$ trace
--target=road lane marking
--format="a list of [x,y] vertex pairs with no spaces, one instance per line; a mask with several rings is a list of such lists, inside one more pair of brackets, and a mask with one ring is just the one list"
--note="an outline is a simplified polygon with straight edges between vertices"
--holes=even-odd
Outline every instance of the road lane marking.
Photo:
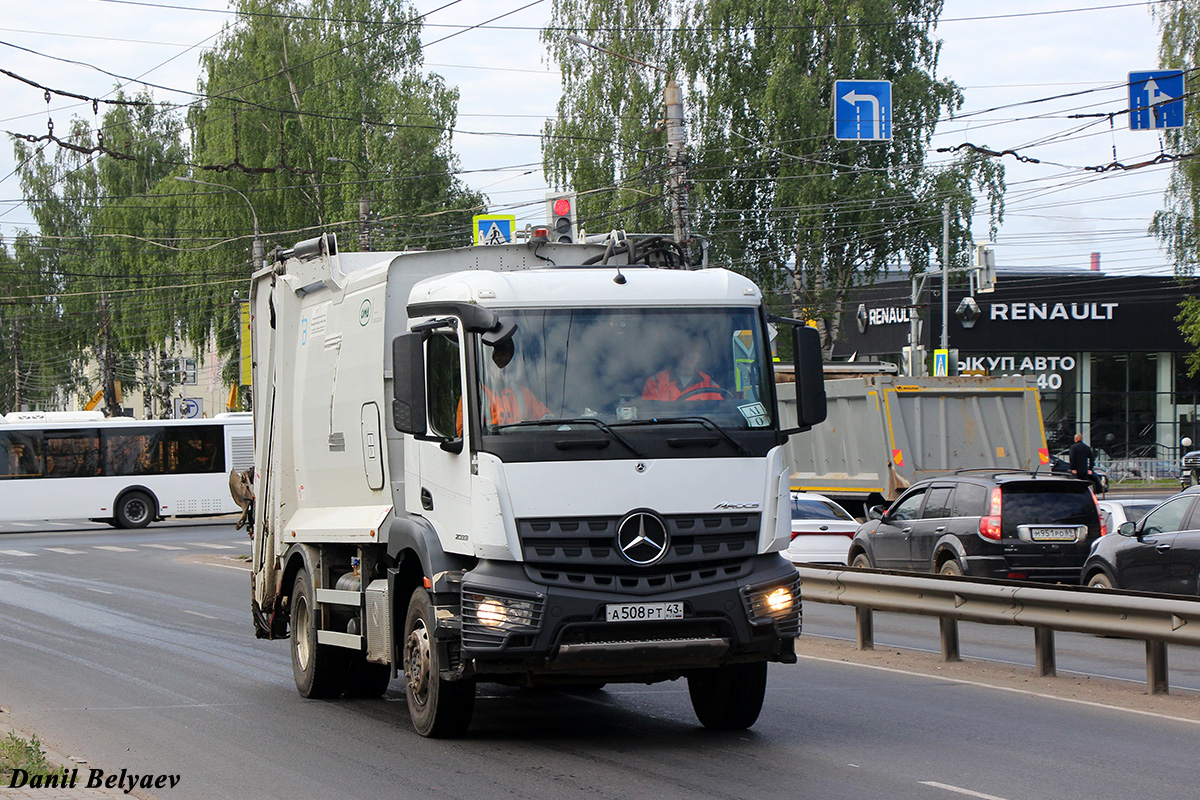
[[113,594],[113,592],[105,590],[98,589],[90,587],[83,587],[87,590],[92,592],[104,594],[109,595]]
[[210,543],[205,543],[189,542],[190,545],[214,549],[235,549],[229,545]]
[[188,614],[200,617],[211,620],[217,620],[219,617],[212,616],[198,612],[187,610],[182,610],[182,613]]
[[43,549],[64,554],[84,554],[85,551],[62,547],[47,547]]
[[242,566],[227,564],[216,563],[205,561],[201,561],[198,563],[224,568],[233,569],[241,571],[251,571],[250,565]]
[[98,549],[115,552],[137,552],[135,548],[128,548],[117,546],[95,546],[94,549]]
[[16,557],[34,557],[36,554],[29,552],[18,550],[0,550],[0,554],[10,555]]
[[143,547],[154,548],[166,550],[180,550],[187,549],[179,546],[155,543],[143,544]]
[[947,682],[1012,693],[1115,711],[1119,711],[1137,715],[1200,726],[1200,719],[1182,717],[1151,711],[1130,708],[1111,704],[1066,697],[1023,689],[920,672],[916,672],[878,665],[864,664],[817,656],[797,654],[798,658],[838,665],[842,667],[850,665],[913,677],[924,677]]
[[934,781],[918,781],[922,785],[943,789],[947,791],[985,800],[1009,800],[1003,797],[979,792]]

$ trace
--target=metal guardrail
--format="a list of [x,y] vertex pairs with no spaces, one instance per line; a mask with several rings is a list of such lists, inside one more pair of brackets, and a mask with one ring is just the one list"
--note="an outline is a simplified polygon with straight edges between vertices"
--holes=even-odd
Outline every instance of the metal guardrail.
[[874,649],[873,611],[884,611],[931,616],[939,618],[943,660],[960,661],[958,621],[1031,627],[1034,631],[1037,673],[1042,676],[1055,676],[1054,632],[1061,631],[1136,639],[1146,642],[1147,687],[1152,694],[1169,693],[1167,644],[1200,646],[1200,600],[1082,587],[1049,587],[1005,581],[934,575],[919,575],[872,570],[799,566],[802,600],[855,607],[858,649]]

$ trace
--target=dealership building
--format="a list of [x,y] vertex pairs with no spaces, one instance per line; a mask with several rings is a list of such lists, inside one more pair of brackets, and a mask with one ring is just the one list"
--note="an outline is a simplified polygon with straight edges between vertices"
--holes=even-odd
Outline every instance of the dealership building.
[[[1088,270],[1048,273],[1002,271],[993,291],[968,297],[967,287],[950,288],[948,338],[952,370],[974,375],[1024,375],[1035,379],[1040,389],[1048,444],[1052,454],[1066,451],[1078,430],[1101,459],[1176,459],[1183,436],[1200,443],[1200,380],[1187,376],[1186,354],[1192,351],[1178,330],[1179,301],[1197,288],[1169,277],[1115,277]],[[913,311],[919,320],[918,342],[930,353],[941,344],[942,298],[938,280],[914,308],[910,280],[882,280],[847,301],[834,357],[902,361],[902,352],[909,341]]]

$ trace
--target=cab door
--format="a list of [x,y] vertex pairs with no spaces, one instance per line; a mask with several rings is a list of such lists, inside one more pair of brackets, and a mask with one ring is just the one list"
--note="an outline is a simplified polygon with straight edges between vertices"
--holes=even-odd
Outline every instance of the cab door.
[[424,345],[426,410],[428,435],[415,437],[413,444],[416,458],[415,481],[405,490],[409,511],[423,516],[433,525],[445,551],[471,553],[471,461],[468,448],[464,446],[461,401],[465,384],[463,342],[457,329],[445,327],[430,331]]

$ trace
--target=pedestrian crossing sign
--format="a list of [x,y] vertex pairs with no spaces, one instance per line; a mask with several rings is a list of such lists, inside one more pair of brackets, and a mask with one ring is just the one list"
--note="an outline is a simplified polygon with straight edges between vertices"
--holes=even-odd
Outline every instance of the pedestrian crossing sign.
[[949,374],[949,349],[935,349],[934,354],[934,376],[939,377],[947,377]]
[[474,240],[476,245],[487,245],[512,244],[516,222],[515,215],[475,215],[473,219]]

